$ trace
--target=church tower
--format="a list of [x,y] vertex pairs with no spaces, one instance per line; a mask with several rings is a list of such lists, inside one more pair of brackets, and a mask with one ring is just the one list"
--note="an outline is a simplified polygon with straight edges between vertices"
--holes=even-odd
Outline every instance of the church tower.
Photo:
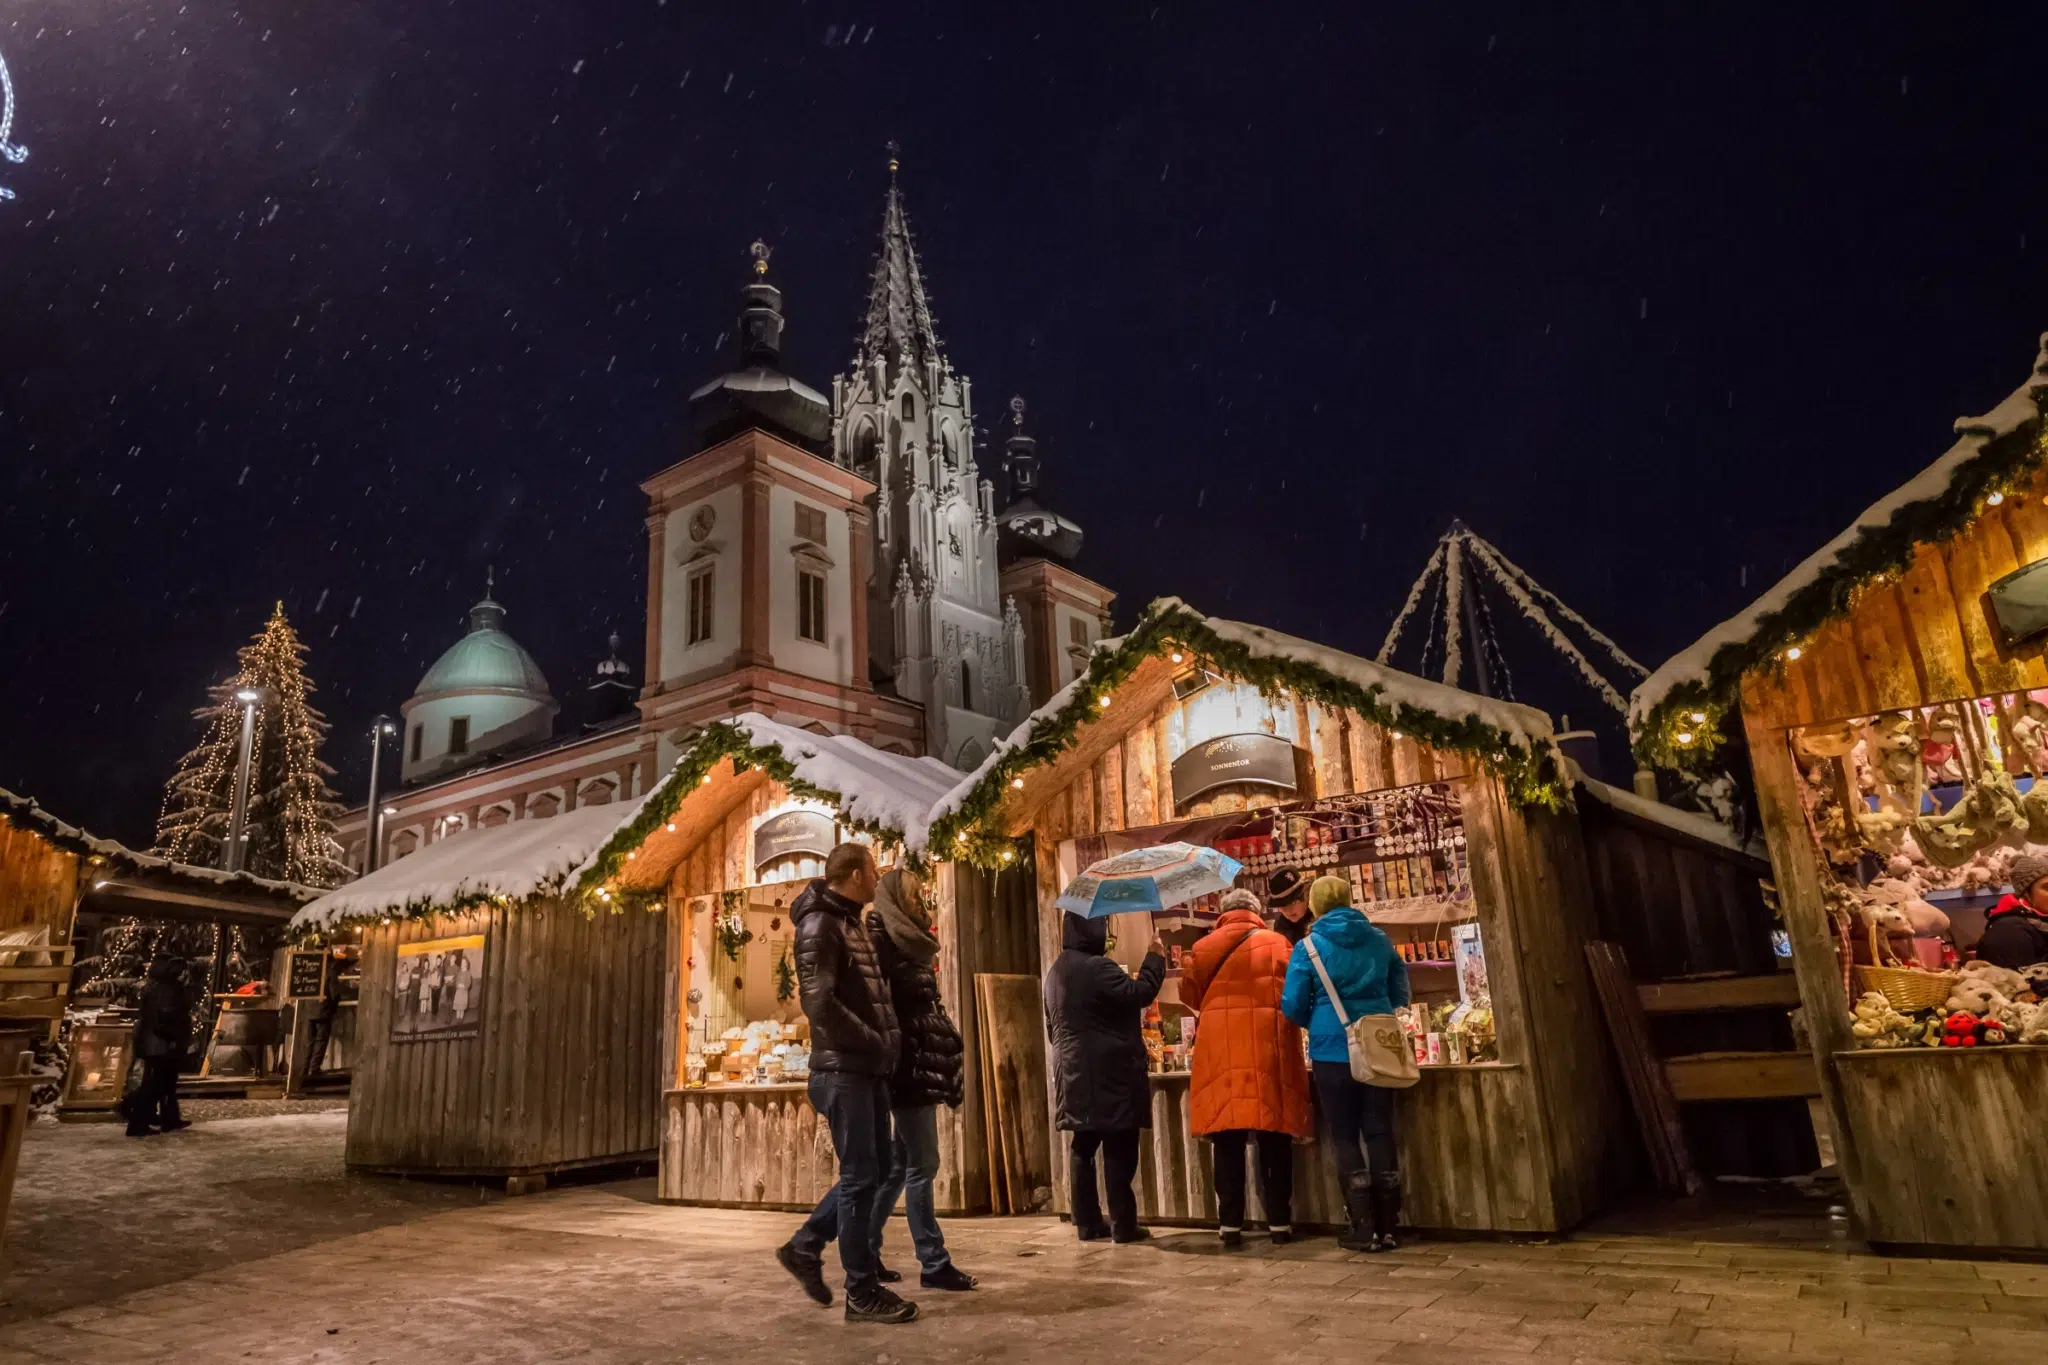
[[875,561],[869,585],[869,649],[876,677],[892,681],[897,695],[924,707],[926,752],[963,768],[975,765],[1029,710],[1023,630],[1015,607],[1001,595],[993,482],[981,476],[975,457],[971,383],[953,370],[940,347],[897,180],[898,165],[892,143],[882,237],[858,350],[850,372],[833,380],[831,439],[834,461],[878,489],[874,510]]
[[1030,703],[1036,708],[1085,671],[1096,644],[1109,631],[1114,593],[1077,571],[1074,565],[1085,539],[1081,526],[1046,503],[1041,485],[1042,465],[1036,440],[1025,431],[1025,400],[1014,396],[1010,402],[1013,431],[1005,446],[1002,467],[1008,483],[1005,505],[997,517],[1001,592],[1024,622]]

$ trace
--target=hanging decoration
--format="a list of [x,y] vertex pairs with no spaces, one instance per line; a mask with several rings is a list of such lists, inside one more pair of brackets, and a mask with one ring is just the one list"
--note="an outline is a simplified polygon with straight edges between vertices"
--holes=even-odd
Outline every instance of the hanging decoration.
[[[1409,593],[1375,660],[1390,666],[1418,606],[1435,585],[1434,602],[1440,604],[1424,614],[1423,667],[1427,669],[1435,640],[1443,640],[1442,683],[1463,687],[1468,655],[1472,659],[1475,684],[1489,678],[1496,693],[1512,700],[1512,685],[1480,584],[1471,567],[1475,564],[1543,635],[1545,639],[1616,712],[1626,715],[1626,689],[1648,675],[1649,671],[1493,545],[1456,520],[1442,537]],[[1604,671],[1558,622],[1561,617],[1613,661]]]
[[[11,139],[16,107],[15,94],[10,72],[5,60],[4,54],[0,54],[0,158],[9,163],[18,164],[25,162],[29,154],[27,147]],[[0,200],[12,200],[17,197],[11,189],[0,185]]]

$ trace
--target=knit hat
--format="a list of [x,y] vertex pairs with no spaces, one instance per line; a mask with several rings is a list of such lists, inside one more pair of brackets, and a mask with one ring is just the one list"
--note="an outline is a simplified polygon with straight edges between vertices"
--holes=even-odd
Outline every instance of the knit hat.
[[1238,910],[1249,910],[1259,913],[1263,908],[1259,899],[1253,892],[1242,888],[1233,888],[1222,895],[1219,902],[1219,913],[1226,913]]
[[1318,877],[1310,888],[1309,899],[1311,912],[1319,916],[1332,908],[1348,906],[1352,903],[1352,887],[1346,879],[1332,875]]
[[2011,882],[2014,894],[2023,900],[2027,900],[2035,883],[2048,876],[2048,857],[2032,854],[2023,854],[2012,859],[2010,865]]

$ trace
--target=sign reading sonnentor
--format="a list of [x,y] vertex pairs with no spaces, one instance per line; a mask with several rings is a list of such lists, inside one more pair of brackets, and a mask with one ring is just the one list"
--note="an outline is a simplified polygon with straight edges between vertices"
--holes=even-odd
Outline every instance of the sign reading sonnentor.
[[1287,740],[1260,732],[1221,736],[1194,746],[1171,764],[1171,783],[1175,804],[1182,804],[1207,791],[1223,785],[1246,783],[1270,786],[1292,791],[1297,787],[1294,747]]
[[763,821],[756,829],[754,861],[757,871],[780,858],[795,854],[808,854],[823,859],[837,843],[835,822],[828,816],[809,810],[793,810]]

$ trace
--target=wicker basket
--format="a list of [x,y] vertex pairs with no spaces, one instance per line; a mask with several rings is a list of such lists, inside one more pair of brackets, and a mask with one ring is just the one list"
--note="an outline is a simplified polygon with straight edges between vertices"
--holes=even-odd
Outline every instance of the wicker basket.
[[1956,973],[1928,971],[1901,967],[1856,965],[1853,970],[1858,993],[1875,991],[1883,995],[1893,1009],[1906,1013],[1937,1008],[1947,1000],[1957,978]]

